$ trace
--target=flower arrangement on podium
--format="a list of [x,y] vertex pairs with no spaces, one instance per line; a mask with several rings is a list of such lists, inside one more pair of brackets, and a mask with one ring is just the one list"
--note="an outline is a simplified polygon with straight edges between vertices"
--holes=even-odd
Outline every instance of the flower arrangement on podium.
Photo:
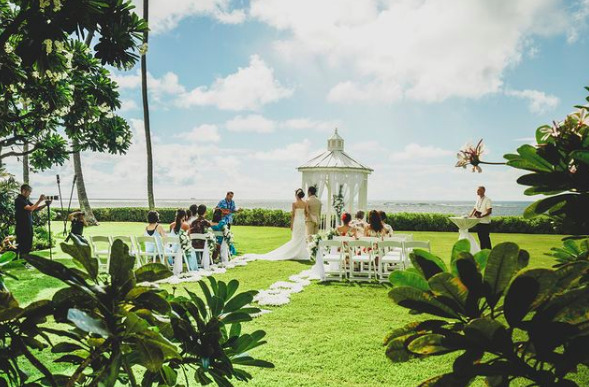
[[318,250],[320,241],[323,240],[332,240],[334,236],[338,236],[337,230],[331,229],[327,232],[321,232],[312,236],[311,242],[309,242],[308,247],[310,254],[311,260],[314,260]]
[[209,251],[210,252],[212,258],[216,250],[217,246],[217,241],[216,237],[214,233],[211,229],[208,229],[206,233],[206,240]]

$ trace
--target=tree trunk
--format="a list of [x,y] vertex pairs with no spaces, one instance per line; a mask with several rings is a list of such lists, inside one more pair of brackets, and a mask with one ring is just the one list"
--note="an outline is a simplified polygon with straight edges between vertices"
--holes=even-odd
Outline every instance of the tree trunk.
[[[81,162],[81,156],[79,150],[73,153],[74,170],[76,179],[77,196],[80,205],[80,209],[84,212],[87,224],[92,225],[97,225],[98,223],[94,215],[91,207],[89,201],[85,185]],[[94,34],[92,30],[86,38],[85,43],[89,48]],[[78,145],[77,141],[74,140],[74,149],[76,149]]]
[[29,173],[30,175],[29,159],[29,155],[25,152],[28,152],[29,148],[28,142],[24,144],[24,149],[23,149],[25,153],[23,156],[23,184],[30,184],[30,178]]
[[[143,52],[141,58],[142,97],[143,103],[144,121],[147,157],[147,182],[148,204],[150,210],[155,210],[155,204],[153,188],[153,162],[149,115],[148,95],[147,82],[147,65],[146,56],[147,52]],[[149,10],[148,11],[149,0],[143,0],[143,18],[149,26],[148,20]],[[147,50],[148,40],[148,29],[144,33],[143,43]]]
[[[79,150],[73,153],[74,168],[76,179],[77,196],[80,205],[80,209],[84,212],[86,221],[90,225],[97,225],[97,221],[95,217],[91,208],[87,194],[83,175],[82,171],[81,160],[81,156]],[[74,140],[74,148],[77,148],[77,141]]]

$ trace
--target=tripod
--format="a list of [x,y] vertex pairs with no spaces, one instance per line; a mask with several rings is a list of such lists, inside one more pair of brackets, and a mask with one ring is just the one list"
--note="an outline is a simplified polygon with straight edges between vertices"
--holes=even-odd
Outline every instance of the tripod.
[[50,210],[51,201],[46,201],[47,212],[48,228],[49,240],[49,244],[50,260],[53,260],[52,242],[51,225],[51,208]]
[[71,191],[68,204],[67,212],[65,214],[64,211],[63,202],[62,198],[60,180],[60,176],[56,174],[58,188],[61,207],[61,216],[63,216],[63,236],[68,235],[67,228],[68,217],[71,209],[71,205],[73,197],[74,190],[76,183],[77,176],[78,175],[74,174]]

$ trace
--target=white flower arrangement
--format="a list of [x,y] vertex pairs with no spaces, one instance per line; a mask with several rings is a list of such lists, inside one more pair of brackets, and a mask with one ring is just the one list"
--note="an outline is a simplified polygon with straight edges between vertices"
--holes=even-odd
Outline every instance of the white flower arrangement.
[[210,255],[211,253],[211,258],[216,250],[217,242],[216,236],[215,235],[213,231],[209,228],[205,234],[207,243],[209,250]]
[[312,236],[312,240],[308,245],[308,247],[310,254],[311,259],[314,260],[318,250],[320,241],[323,240],[332,240],[334,236],[338,235],[337,231],[334,229],[330,229],[328,232],[324,233],[319,233]]

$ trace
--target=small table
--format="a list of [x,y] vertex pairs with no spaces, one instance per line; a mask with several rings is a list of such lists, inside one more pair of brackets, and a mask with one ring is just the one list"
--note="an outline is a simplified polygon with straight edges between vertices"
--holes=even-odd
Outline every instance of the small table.
[[477,242],[474,238],[469,232],[469,229],[480,223],[480,218],[468,217],[467,218],[461,217],[450,217],[449,219],[458,227],[459,231],[459,239],[467,239],[470,241],[471,247],[470,251],[473,255],[480,251],[480,248]]

